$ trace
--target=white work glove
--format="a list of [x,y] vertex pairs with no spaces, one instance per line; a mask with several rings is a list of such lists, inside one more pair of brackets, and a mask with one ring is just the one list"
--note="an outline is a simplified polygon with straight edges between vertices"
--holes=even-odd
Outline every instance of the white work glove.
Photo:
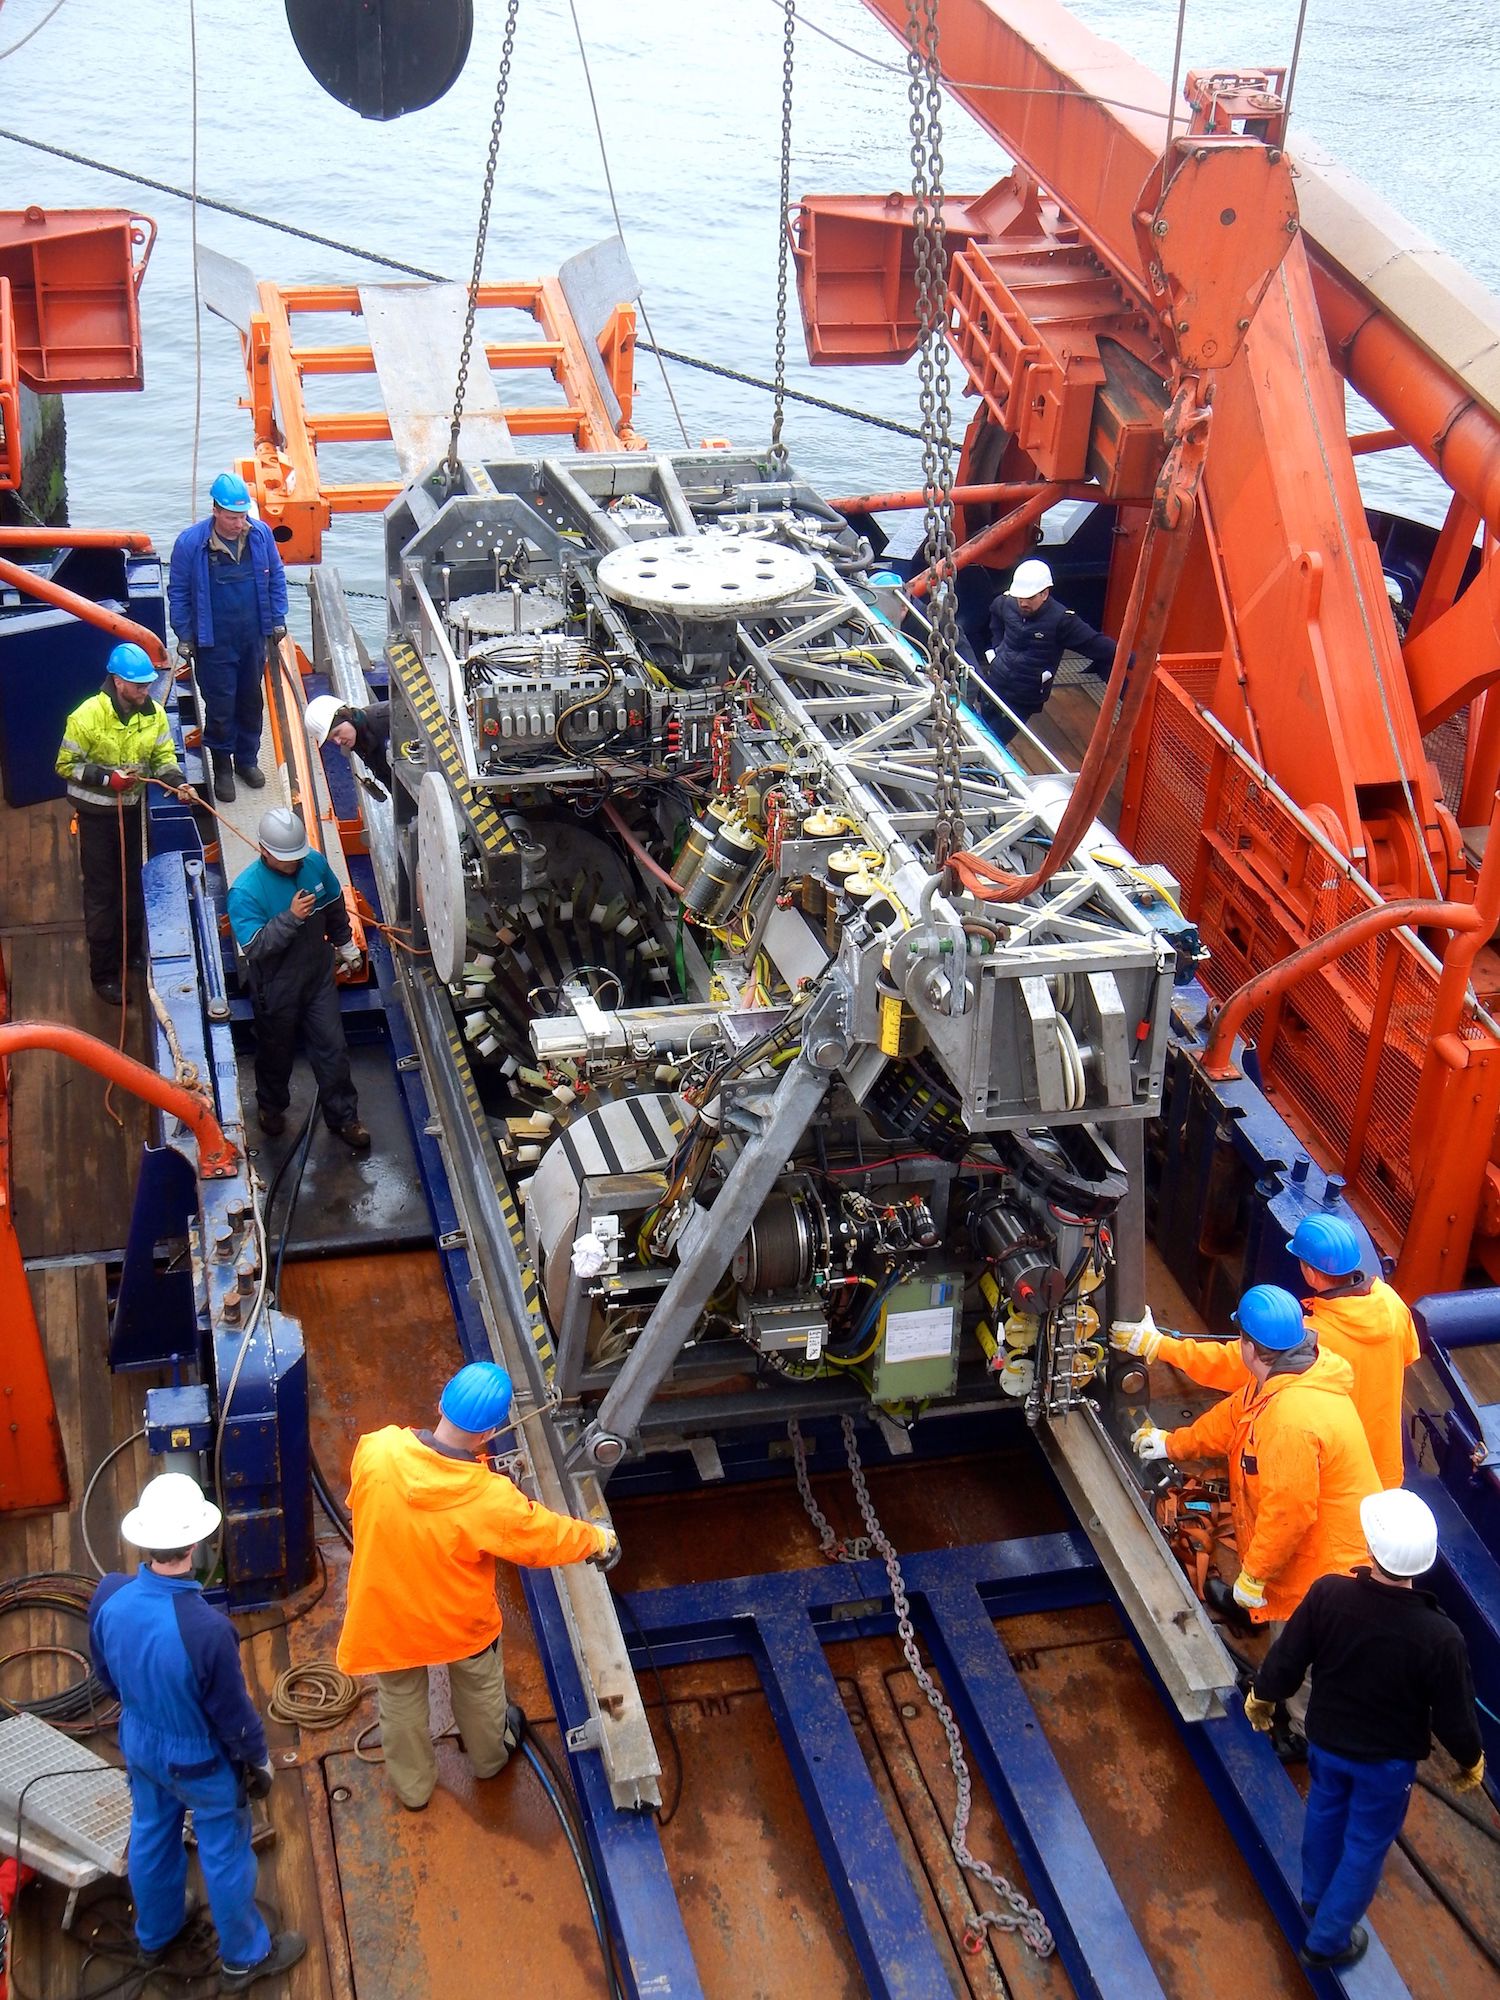
[[1148,1365],[1156,1359],[1163,1337],[1156,1324],[1148,1306],[1139,1320],[1118,1319],[1112,1322],[1109,1333],[1110,1348],[1142,1358]]
[[1130,1442],[1137,1457],[1144,1463],[1164,1460],[1168,1457],[1167,1434],[1153,1422],[1147,1421],[1133,1433]]
[[1265,1608],[1265,1583],[1242,1569],[1235,1582],[1233,1589],[1234,1601],[1244,1609],[1251,1611]]
[[363,961],[363,954],[357,944],[351,940],[338,947],[338,962],[345,970],[353,972],[359,969]]
[[586,1558],[589,1563],[602,1570],[612,1569],[618,1561],[621,1553],[618,1535],[611,1526],[601,1524],[600,1532],[603,1539],[600,1547]]

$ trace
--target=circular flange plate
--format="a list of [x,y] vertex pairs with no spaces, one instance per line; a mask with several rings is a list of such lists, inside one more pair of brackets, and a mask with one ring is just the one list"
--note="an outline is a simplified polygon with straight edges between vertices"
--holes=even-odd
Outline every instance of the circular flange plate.
[[438,772],[429,772],[423,776],[418,799],[417,889],[436,976],[447,984],[461,976],[467,945],[467,917],[462,842],[456,806],[446,779]]
[[760,538],[712,532],[694,536],[656,538],[611,551],[600,560],[597,573],[600,585],[612,599],[636,608],[692,620],[728,620],[762,614],[811,589],[815,578],[814,564],[806,554]]

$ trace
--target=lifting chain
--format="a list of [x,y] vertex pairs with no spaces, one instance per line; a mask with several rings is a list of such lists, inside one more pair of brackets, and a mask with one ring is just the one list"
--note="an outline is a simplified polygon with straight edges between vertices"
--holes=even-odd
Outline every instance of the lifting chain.
[[947,262],[945,242],[938,0],[907,0],[907,61],[910,116],[914,246],[925,527],[931,649],[929,669],[933,685],[932,732],[935,761],[934,859],[939,870],[965,843],[961,774],[963,747],[958,717],[961,671],[957,632],[952,499],[953,477],[947,332]]
[[513,53],[519,0],[509,0],[490,135],[472,271],[469,285],[446,467],[448,488],[455,487],[459,474],[459,439],[471,358],[480,280],[487,237],[493,190]]
[[807,1474],[805,1445],[796,1420],[788,1421],[798,1492],[819,1537],[822,1552],[828,1560],[858,1560],[852,1549],[879,1555],[885,1566],[902,1650],[911,1674],[943,1729],[955,1785],[955,1809],[949,1837],[951,1849],[961,1869],[993,1891],[1004,1907],[979,1909],[966,1928],[965,1945],[991,1928],[1018,1933],[1024,1943],[1042,1959],[1055,1951],[1055,1938],[1041,1913],[1004,1876],[970,1853],[967,1836],[972,1807],[972,1780],[954,1713],[921,1660],[899,1558],[880,1522],[862,1468],[853,1419],[846,1414],[841,1420],[843,1440],[853,1488],[867,1536],[841,1542],[814,1499]]
[[789,210],[796,11],[795,0],[784,0],[783,72],[781,118],[780,195],[778,214],[778,263],[774,385],[774,409],[771,434],[770,458],[778,472],[785,470],[790,459],[782,439],[786,385],[786,346],[789,256],[788,217]]

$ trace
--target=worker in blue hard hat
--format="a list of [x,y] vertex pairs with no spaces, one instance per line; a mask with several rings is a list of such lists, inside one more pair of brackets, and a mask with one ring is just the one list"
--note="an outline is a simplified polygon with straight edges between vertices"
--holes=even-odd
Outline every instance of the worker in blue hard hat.
[[524,1713],[507,1699],[501,1643],[502,1617],[496,1595],[496,1558],[535,1568],[586,1561],[609,1567],[619,1554],[614,1529],[557,1513],[532,1501],[487,1462],[486,1448],[509,1421],[512,1402],[511,1377],[495,1363],[470,1363],[445,1384],[433,1428],[412,1430],[394,1424],[360,1439],[354,1453],[349,1500],[355,1536],[337,1664],[347,1673],[375,1675],[385,1768],[399,1799],[410,1811],[425,1807],[437,1782],[437,1764],[430,1732],[428,1669],[447,1665],[455,1721],[476,1778],[490,1778],[503,1769],[525,1729]]
[[286,637],[288,601],[285,573],[272,531],[252,516],[249,489],[237,475],[225,472],[212,481],[210,516],[182,531],[174,545],[170,563],[169,610],[180,658],[193,663],[203,708],[203,742],[212,764],[214,797],[229,803],[236,797],[236,775],[254,790],[266,783],[258,764],[263,716],[262,680],[268,643],[277,644]]
[[1279,1287],[1258,1284],[1243,1295],[1233,1315],[1243,1373],[1242,1383],[1191,1424],[1166,1432],[1148,1420],[1131,1437],[1141,1460],[1225,1460],[1240,1568],[1232,1595],[1254,1622],[1284,1623],[1319,1575],[1349,1572],[1365,1556],[1358,1504],[1381,1485],[1352,1396],[1353,1372],[1339,1355],[1320,1352],[1297,1299]]
[[128,1861],[140,1962],[147,1984],[189,1921],[184,1819],[192,1811],[198,1857],[222,1954],[219,1993],[241,1993],[296,1964],[306,1952],[305,1938],[293,1930],[270,1934],[254,1900],[257,1877],[248,1799],[268,1796],[274,1777],[263,1724],[249,1696],[239,1656],[239,1636],[223,1612],[207,1603],[194,1573],[194,1548],[218,1530],[222,1512],[185,1473],[162,1473],[151,1479],[121,1523],[121,1537],[144,1556],[135,1573],[103,1575],[88,1608],[89,1643],[94,1672],[122,1707],[118,1734],[130,1784],[132,1811]]
[[1290,1240],[1290,1253],[1299,1260],[1308,1295],[1304,1299],[1305,1314],[1322,1347],[1346,1358],[1354,1372],[1353,1400],[1360,1414],[1384,1488],[1399,1488],[1404,1476],[1402,1401],[1405,1369],[1419,1358],[1419,1341],[1413,1317],[1398,1293],[1378,1276],[1362,1270],[1363,1248],[1358,1232],[1342,1217],[1314,1211],[1303,1218]]
[[126,969],[144,965],[144,907],[141,878],[144,855],[144,813],[148,776],[177,791],[185,785],[165,710],[152,695],[161,670],[140,645],[124,641],[109,654],[103,686],[68,715],[55,766],[75,807],[91,980],[100,1000],[120,1006]]
[[296,1050],[300,1039],[313,1071],[325,1124],[355,1152],[368,1151],[373,1139],[360,1119],[335,981],[335,961],[350,971],[358,970],[364,956],[355,942],[343,888],[324,856],[312,848],[302,819],[289,807],[276,807],[260,816],[258,858],[236,878],[226,901],[230,930],[246,964],[254,1027],[257,1116],[262,1131],[274,1137],[284,1131]]
[[1418,1763],[1430,1754],[1435,1734],[1460,1767],[1452,1783],[1456,1794],[1478,1789],[1484,1779],[1485,1762],[1468,1656],[1462,1634],[1430,1593],[1414,1586],[1437,1560],[1436,1518],[1419,1496],[1396,1488],[1367,1497],[1359,1509],[1370,1560],[1351,1577],[1327,1576],[1315,1582],[1257,1671],[1244,1711],[1255,1729],[1270,1729],[1276,1702],[1286,1700],[1311,1676],[1307,1721],[1310,1779],[1303,1833],[1301,1899],[1310,1927],[1299,1957],[1313,1969],[1344,1969],[1358,1962],[1368,1947],[1368,1933],[1360,1921],[1375,1894],[1385,1858],[1405,1819]]
[[[1397,1293],[1377,1277],[1367,1278],[1361,1269],[1362,1245],[1357,1230],[1342,1217],[1316,1212],[1302,1218],[1288,1246],[1299,1262],[1310,1296],[1303,1300],[1304,1316],[1320,1346],[1348,1361],[1353,1374],[1352,1398],[1361,1419],[1383,1486],[1399,1487],[1404,1472],[1402,1402],[1404,1369],[1419,1357],[1419,1344],[1412,1316]],[[1149,1307],[1140,1319],[1114,1320],[1109,1337],[1111,1346],[1150,1363],[1161,1361],[1178,1368],[1200,1386],[1232,1390],[1245,1380],[1237,1341],[1185,1338],[1157,1328]]]

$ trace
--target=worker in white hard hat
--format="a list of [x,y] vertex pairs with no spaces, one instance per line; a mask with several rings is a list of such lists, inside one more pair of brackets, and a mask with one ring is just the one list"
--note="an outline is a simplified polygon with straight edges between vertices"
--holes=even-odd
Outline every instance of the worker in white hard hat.
[[1313,1584],[1257,1672],[1244,1712],[1257,1730],[1270,1729],[1274,1703],[1289,1699],[1311,1672],[1312,1686],[1306,1721],[1311,1779],[1302,1846],[1302,1905],[1311,1922],[1301,1957],[1310,1968],[1342,1968],[1356,1963],[1368,1947],[1368,1933],[1360,1922],[1375,1893],[1386,1853],[1402,1828],[1418,1763],[1429,1755],[1434,1734],[1459,1764],[1454,1792],[1474,1790],[1484,1779],[1484,1757],[1470,1668],[1462,1635],[1431,1594],[1413,1585],[1437,1560],[1437,1529],[1433,1513],[1419,1497],[1398,1487],[1371,1494],[1361,1503],[1360,1518],[1372,1563],[1350,1575],[1326,1575]]
[[355,1151],[368,1151],[372,1136],[360,1121],[334,978],[335,959],[352,970],[362,964],[341,885],[325,858],[311,847],[302,819],[287,806],[265,812],[257,828],[261,854],[235,881],[226,900],[230,929],[247,965],[256,1039],[255,1066],[258,1119],[262,1131],[274,1137],[284,1131],[296,1045],[300,1036],[316,1079],[324,1120],[332,1131]]
[[375,702],[360,708],[344,704],[334,695],[319,695],[307,703],[305,723],[314,746],[321,750],[329,741],[351,759],[357,757],[381,786],[388,788],[391,782],[389,755],[391,714],[389,702]]
[[248,1799],[268,1796],[274,1775],[261,1718],[252,1704],[240,1664],[238,1635],[227,1617],[207,1603],[192,1572],[195,1546],[218,1530],[222,1513],[185,1473],[163,1473],[150,1480],[121,1524],[121,1537],[145,1556],[134,1575],[105,1574],[89,1605],[89,1640],[94,1672],[121,1705],[119,1740],[130,1784],[132,1812],[128,1862],[140,1963],[145,1969],[162,1966],[188,1922],[183,1819],[192,1810],[198,1855],[222,1955],[220,1993],[239,1993],[295,1964],[305,1954],[306,1940],[293,1930],[271,1935],[255,1904],[257,1870]]
[[985,714],[998,741],[1008,743],[1018,728],[1044,707],[1065,652],[1081,653],[1092,671],[1107,679],[1114,662],[1115,644],[1054,597],[1052,572],[1045,562],[1032,558],[1019,563],[1007,588],[995,597],[990,609],[990,668],[979,686],[1004,704],[1004,709]]

